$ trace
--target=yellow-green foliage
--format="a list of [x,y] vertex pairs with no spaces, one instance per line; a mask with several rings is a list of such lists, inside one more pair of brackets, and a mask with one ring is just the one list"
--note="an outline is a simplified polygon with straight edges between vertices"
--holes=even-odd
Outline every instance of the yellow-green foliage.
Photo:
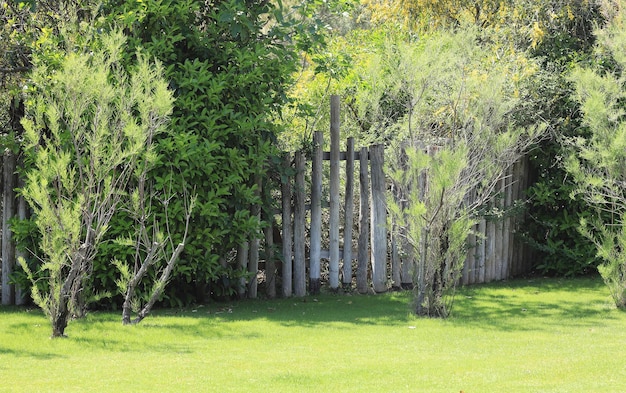
[[[150,147],[153,136],[163,130],[172,108],[173,97],[161,75],[163,71],[159,64],[150,64],[145,57],[138,54],[136,68],[129,76],[118,62],[125,40],[121,31],[94,37],[93,51],[77,53],[75,47],[57,48],[62,60],[58,67],[49,65],[47,56],[35,61],[31,85],[26,97],[26,115],[22,122],[25,132],[23,147],[30,165],[26,175],[26,183],[21,192],[35,212],[35,220],[41,236],[40,247],[44,255],[40,270],[48,280],[47,292],[34,283],[33,298],[52,319],[54,334],[63,334],[64,326],[55,326],[67,322],[72,313],[81,313],[78,309],[85,300],[85,285],[90,274],[97,246],[107,230],[110,219],[125,196],[136,168],[150,159]],[[35,278],[23,260],[22,265],[31,279]],[[87,27],[86,34],[92,33]]]
[[571,74],[571,79],[576,85],[576,96],[583,114],[583,124],[589,132],[584,136],[579,136],[566,141],[571,151],[566,160],[566,168],[579,186],[573,193],[581,195],[595,211],[594,217],[582,221],[582,233],[596,244],[599,256],[605,261],[598,269],[609,287],[618,307],[626,307],[626,294],[624,290],[626,283],[626,219],[626,195],[623,190],[626,179],[626,124],[624,117],[623,103],[626,98],[626,77],[623,72],[626,66],[626,57],[623,52],[626,47],[626,2],[620,1],[608,25],[597,33],[599,44],[598,53],[600,58],[607,58],[611,60],[594,68],[576,68]]

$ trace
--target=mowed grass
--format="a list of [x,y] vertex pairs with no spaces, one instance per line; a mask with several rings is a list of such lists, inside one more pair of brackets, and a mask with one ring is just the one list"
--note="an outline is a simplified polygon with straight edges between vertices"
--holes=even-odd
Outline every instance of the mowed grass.
[[462,392],[626,392],[626,314],[615,309],[600,279],[561,279],[519,280],[461,289],[457,296],[453,316],[447,320],[414,318],[410,313],[410,293],[393,293],[376,296],[325,295],[314,297],[212,304],[187,310],[158,310],[137,326],[123,327],[117,313],[94,313],[69,325],[66,339],[51,339],[48,321],[39,311],[0,307],[0,391],[25,392]]

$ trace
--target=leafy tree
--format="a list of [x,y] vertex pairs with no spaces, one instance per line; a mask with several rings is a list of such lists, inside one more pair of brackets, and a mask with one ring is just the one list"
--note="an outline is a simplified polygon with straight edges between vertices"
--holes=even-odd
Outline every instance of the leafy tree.
[[[25,131],[24,149],[32,166],[28,172],[22,193],[35,211],[35,221],[41,236],[40,247],[44,254],[40,268],[48,278],[48,290],[44,291],[34,284],[32,293],[33,299],[51,319],[53,337],[63,336],[69,320],[75,314],[81,314],[85,299],[83,291],[93,270],[93,262],[98,248],[142,158],[150,153],[150,145],[154,136],[162,130],[172,107],[172,96],[163,78],[161,65],[151,65],[144,56],[138,54],[136,69],[127,74],[119,63],[125,41],[121,33],[101,34],[86,52],[68,42],[61,55],[58,70],[34,58],[34,69],[31,75],[32,82],[26,103],[26,116],[22,121]],[[22,259],[21,265],[33,281],[35,276]],[[94,33],[87,28],[86,35]]]
[[615,7],[607,26],[598,31],[598,50],[599,58],[604,60],[594,67],[577,67],[572,73],[571,77],[576,87],[576,97],[583,115],[583,126],[588,130],[588,134],[566,139],[567,145],[572,150],[566,161],[566,168],[573,177],[578,187],[574,190],[573,194],[580,194],[593,209],[593,215],[581,218],[581,232],[596,245],[598,256],[602,258],[603,262],[598,269],[609,288],[617,306],[621,308],[626,307],[626,195],[624,191],[626,176],[624,169],[626,161],[626,122],[624,122],[624,101],[626,97],[626,77],[623,71],[626,66],[626,57],[623,52],[626,45],[626,3],[620,1]]
[[[400,129],[392,142],[394,152],[405,146],[406,156],[392,161],[394,185],[399,192],[399,202],[391,205],[401,233],[408,241],[407,253],[413,254],[416,261],[414,282],[416,289],[415,310],[418,315],[445,317],[450,313],[456,285],[460,277],[467,250],[467,240],[488,202],[496,197],[495,186],[505,170],[524,154],[530,145],[542,137],[545,127],[542,123],[521,126],[514,120],[532,75],[523,75],[515,81],[510,75],[518,75],[510,62],[496,63],[489,62],[489,48],[480,47],[475,31],[468,30],[455,34],[443,33],[435,35],[418,47],[408,44],[394,46],[395,61],[387,64],[390,77],[403,92],[406,104],[405,113],[393,126]],[[525,66],[517,71],[528,71]],[[430,151],[423,150],[430,145]]]
[[[302,26],[295,24],[270,2],[256,0],[207,2],[196,0],[175,1],[171,0],[123,1],[106,2],[104,11],[116,23],[122,23],[129,37],[125,62],[132,62],[136,48],[142,48],[145,53],[162,61],[168,79],[176,97],[172,119],[172,132],[154,140],[159,158],[149,175],[157,188],[171,185],[173,189],[182,189],[185,183],[194,185],[198,198],[190,223],[188,244],[174,273],[172,291],[166,292],[165,299],[171,305],[203,300],[208,292],[228,296],[236,294],[241,277],[247,277],[247,272],[238,269],[232,250],[251,237],[260,235],[261,224],[256,216],[251,214],[251,205],[263,204],[256,192],[255,176],[265,177],[271,157],[276,153],[274,139],[279,130],[274,121],[286,99],[285,90],[290,82],[297,59],[296,44],[292,38]],[[186,225],[184,201],[173,199],[169,203],[171,232],[182,234]],[[112,277],[102,270],[103,286],[111,285]],[[159,219],[164,219],[164,211],[157,205],[152,210]]]

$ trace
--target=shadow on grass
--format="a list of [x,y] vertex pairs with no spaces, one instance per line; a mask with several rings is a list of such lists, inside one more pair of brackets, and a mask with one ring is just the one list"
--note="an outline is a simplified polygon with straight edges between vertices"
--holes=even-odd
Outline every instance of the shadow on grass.
[[0,347],[0,355],[7,355],[18,358],[31,358],[39,360],[47,360],[64,358],[66,357],[58,353],[42,352],[37,352],[21,350],[17,350],[4,347]]
[[516,331],[525,330],[549,330],[570,327],[601,327],[609,320],[616,320],[618,316],[602,280],[598,278],[577,278],[575,279],[547,279],[517,280],[465,288],[458,293],[453,312],[453,317],[449,320],[454,324],[492,330]]

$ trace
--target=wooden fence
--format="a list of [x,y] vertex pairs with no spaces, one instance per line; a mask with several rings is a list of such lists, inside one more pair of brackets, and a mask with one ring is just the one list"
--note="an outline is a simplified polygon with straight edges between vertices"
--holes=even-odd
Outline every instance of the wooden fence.
[[[328,287],[336,291],[340,285],[349,286],[355,281],[358,292],[365,293],[371,288],[376,292],[383,292],[392,287],[412,287],[414,258],[400,255],[397,246],[400,242],[387,230],[389,226],[386,203],[387,189],[384,172],[384,146],[376,145],[355,149],[353,139],[347,138],[346,151],[340,151],[339,96],[332,96],[331,102],[330,151],[323,151],[323,135],[319,132],[314,133],[313,152],[309,168],[302,153],[296,152],[294,158],[296,174],[293,187],[288,182],[283,183],[282,241],[283,251],[282,287],[284,296],[304,296],[306,292],[306,266],[309,262],[309,293],[318,293],[320,286],[320,271],[327,272]],[[476,235],[469,236],[468,243],[471,247],[468,251],[460,283],[466,285],[501,280],[527,272],[532,266],[528,247],[515,235],[524,218],[511,213],[516,202],[521,199],[527,186],[528,161],[524,158],[511,167],[498,183],[498,191],[501,197],[496,199],[492,210],[505,214],[482,218],[475,228]],[[354,205],[355,165],[359,163],[359,191],[358,206]],[[322,177],[322,161],[330,161],[329,180],[325,184]],[[327,226],[322,225],[322,209],[328,205]],[[322,201],[322,184],[327,185],[328,202]],[[310,171],[310,189],[306,191],[305,172]],[[344,196],[340,194],[340,179],[344,180]],[[344,176],[340,175],[340,164],[345,161]],[[306,221],[306,210],[310,203],[310,220]],[[310,248],[308,259],[305,253],[307,244]],[[292,188],[295,192],[293,199],[289,193]],[[322,244],[328,245],[328,250],[322,250]],[[308,223],[310,236],[305,236]],[[322,233],[322,227],[327,228],[328,233]],[[355,272],[352,260],[357,260]],[[358,220],[353,219],[358,210]]]
[[[392,287],[411,287],[413,280],[413,259],[400,255],[396,246],[398,242],[388,230],[388,222],[386,201],[388,188],[384,172],[384,146],[376,145],[355,149],[353,139],[347,139],[345,152],[340,149],[339,96],[332,96],[331,102],[330,151],[323,151],[324,139],[321,131],[314,134],[312,157],[308,163],[303,151],[285,155],[283,164],[290,167],[294,163],[296,176],[282,179],[281,244],[275,244],[272,228],[265,229],[263,244],[256,235],[237,249],[238,265],[254,275],[263,270],[267,296],[276,297],[277,283],[281,281],[282,296],[303,296],[308,292],[317,294],[324,280],[332,290],[355,285],[358,292],[383,292]],[[527,247],[514,234],[523,221],[523,216],[505,215],[500,217],[482,219],[475,229],[479,236],[471,236],[468,240],[473,247],[468,252],[460,284],[474,284],[505,279],[528,271],[531,266]],[[3,157],[2,196],[2,305],[18,304],[24,301],[22,292],[8,281],[16,263],[16,253],[9,222],[14,216],[25,218],[27,211],[25,201],[16,197],[14,190],[18,185],[15,154],[6,151]],[[528,184],[528,162],[524,159],[512,166],[500,181],[499,187],[502,197],[495,202],[499,211],[508,211],[522,195]],[[242,279],[239,284],[239,294],[256,298],[258,280],[252,279],[246,282]],[[260,270],[260,250],[265,247],[265,266]],[[272,252],[276,246],[282,247],[282,259],[278,259]],[[252,208],[254,215],[261,217],[261,208],[257,206]],[[354,177],[358,162],[358,188]],[[330,161],[329,171],[324,169],[324,161]],[[325,172],[329,173],[328,182],[322,181]],[[340,193],[343,178],[343,199]],[[262,181],[258,177],[257,184],[261,187]],[[280,269],[281,277],[276,276]],[[340,173],[343,165],[344,175]]]

